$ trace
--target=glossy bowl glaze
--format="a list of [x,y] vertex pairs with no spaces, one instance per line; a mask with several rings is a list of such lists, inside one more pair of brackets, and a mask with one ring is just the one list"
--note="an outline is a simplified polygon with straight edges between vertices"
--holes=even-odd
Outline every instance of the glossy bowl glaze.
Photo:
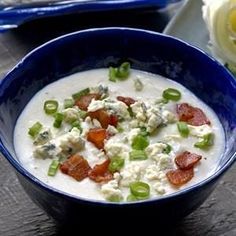
[[[26,56],[4,79],[0,85],[0,150],[5,158],[9,161],[14,168],[21,183],[30,197],[50,215],[61,222],[69,221],[74,222],[96,216],[96,220],[103,220],[99,215],[110,216],[106,220],[113,221],[121,212],[124,219],[146,220],[150,221],[148,217],[138,217],[141,211],[143,216],[155,213],[155,222],[168,222],[176,220],[188,214],[198,207],[209,195],[213,190],[218,180],[232,164],[235,160],[236,120],[236,82],[223,66],[199,50],[177,39],[153,32],[143,30],[126,28],[103,28],[101,29],[92,29],[73,33],[53,40],[36,49]],[[16,121],[22,110],[36,92],[43,88],[47,84],[76,72],[97,68],[106,67],[126,60],[130,61],[133,68],[159,74],[183,84],[211,107],[215,111],[223,125],[225,133],[226,147],[218,167],[214,174],[205,180],[191,187],[160,199],[153,199],[141,202],[131,203],[109,203],[94,201],[90,201],[61,192],[43,183],[29,173],[19,162],[14,151],[13,140],[13,134]]]

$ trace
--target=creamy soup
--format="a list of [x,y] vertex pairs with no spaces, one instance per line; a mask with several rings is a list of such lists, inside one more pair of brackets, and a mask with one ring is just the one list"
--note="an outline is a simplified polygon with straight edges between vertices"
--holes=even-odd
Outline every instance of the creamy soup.
[[127,74],[116,68],[109,69],[98,69],[77,73],[50,84],[38,92],[25,107],[16,124],[14,135],[15,150],[21,163],[26,169],[40,180],[57,189],[83,198],[116,202],[137,201],[152,198],[159,198],[195,184],[205,179],[213,173],[216,168],[225,147],[223,129],[215,113],[205,104],[186,88],[175,82],[157,75],[131,69]]

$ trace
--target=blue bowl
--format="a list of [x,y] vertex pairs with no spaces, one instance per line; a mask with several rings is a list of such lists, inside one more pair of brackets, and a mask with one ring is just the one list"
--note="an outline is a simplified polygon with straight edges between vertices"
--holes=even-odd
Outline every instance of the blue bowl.
[[[109,217],[105,220],[112,220],[121,213],[128,222],[132,219],[139,220],[138,216],[142,211],[142,216],[154,212],[156,222],[174,221],[188,214],[198,207],[210,195],[219,179],[234,162],[236,147],[235,143],[236,137],[236,82],[232,76],[225,68],[201,51],[177,39],[153,32],[143,30],[126,28],[102,28],[82,31],[63,36],[47,43],[28,54],[4,79],[0,85],[0,150],[5,158],[9,161],[15,170],[21,183],[34,202],[40,206],[50,215],[61,222],[81,220],[87,217],[104,215]],[[95,68],[107,67],[111,64],[116,64],[127,59],[131,62],[133,68],[155,73],[169,78],[182,84],[194,93],[212,108],[218,116],[224,127],[226,143],[225,151],[215,173],[203,181],[193,186],[163,198],[134,203],[127,203],[121,204],[92,201],[73,196],[53,188],[42,182],[28,172],[19,162],[14,150],[13,141],[13,132],[16,121],[21,112],[35,93],[51,82],[74,73]],[[140,216],[142,220],[151,218]],[[95,220],[101,220],[99,216]]]

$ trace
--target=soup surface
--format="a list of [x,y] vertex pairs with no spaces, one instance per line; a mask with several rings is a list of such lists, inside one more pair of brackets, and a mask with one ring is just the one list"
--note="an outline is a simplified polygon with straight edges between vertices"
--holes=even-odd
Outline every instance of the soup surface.
[[180,84],[160,76],[132,69],[126,74],[117,75],[117,68],[111,69],[96,69],[75,74],[59,80],[45,87],[36,94],[27,105],[17,121],[14,134],[14,143],[17,156],[24,167],[40,180],[53,187],[67,193],[88,199],[103,200],[115,202],[136,201],[152,198],[159,198],[190,186],[205,179],[213,173],[216,168],[225,147],[223,129],[215,113],[192,93]]

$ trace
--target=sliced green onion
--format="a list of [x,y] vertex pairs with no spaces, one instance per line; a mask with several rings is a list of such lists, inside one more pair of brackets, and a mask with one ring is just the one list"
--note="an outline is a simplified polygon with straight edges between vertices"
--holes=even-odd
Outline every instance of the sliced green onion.
[[133,140],[132,144],[132,148],[136,150],[143,150],[149,145],[149,141],[148,141],[147,137],[145,137],[141,135],[137,135]]
[[210,134],[208,134],[204,136],[203,137],[202,141],[200,141],[194,144],[195,147],[198,148],[202,149],[206,149],[213,145],[214,143],[214,136],[211,132]]
[[182,137],[188,137],[189,133],[189,129],[186,122],[178,122],[177,124],[178,130]]
[[135,79],[134,82],[134,86],[136,91],[142,91],[144,86],[143,84],[139,79]]
[[163,153],[168,154],[171,152],[172,148],[170,145],[165,143],[166,145],[167,146],[163,149]]
[[126,200],[129,202],[136,201],[138,200],[137,197],[136,198],[133,194],[129,194],[131,195],[128,195]]
[[116,76],[117,72],[117,69],[113,67],[109,67],[109,80],[113,82],[116,82],[117,78]]
[[118,67],[117,71],[116,76],[119,80],[123,80],[128,78],[130,73],[130,64],[129,62],[125,62],[123,63]]
[[111,173],[118,171],[123,167],[125,162],[123,158],[119,157],[114,157],[116,158],[112,158],[111,160],[108,168],[110,172],[113,172]]
[[149,131],[148,133],[146,127],[140,127],[140,133],[139,134],[145,137],[149,135]]
[[65,116],[61,113],[56,113],[55,118],[53,125],[55,128],[60,128],[64,117]]
[[128,78],[130,73],[130,64],[129,62],[125,62],[123,63],[117,68],[113,67],[109,67],[109,80],[113,82],[116,82],[118,78],[118,80],[124,80]]
[[59,166],[59,161],[57,160],[53,160],[50,165],[48,171],[48,176],[55,176]]
[[169,89],[164,90],[162,95],[164,99],[169,100],[176,101],[180,100],[181,96],[181,94],[178,90],[171,88],[167,88]]
[[131,192],[134,196],[139,198],[146,199],[150,196],[150,188],[148,184],[143,182],[137,181],[138,182],[134,182],[130,184],[130,190]]
[[46,114],[53,114],[57,111],[58,107],[58,102],[55,100],[49,100],[45,101],[44,105],[44,109]]
[[84,89],[72,95],[73,99],[75,100],[79,100],[81,97],[86,95],[90,93],[90,89],[89,88],[85,88],[87,89]]
[[74,100],[72,99],[65,99],[64,102],[64,107],[65,109],[70,108],[74,106]]
[[122,196],[112,196],[107,199],[107,200],[111,202],[120,202],[124,199],[123,198]]
[[29,128],[28,134],[32,137],[34,138],[38,135],[42,128],[43,127],[41,123],[40,122],[36,122],[33,126]]
[[82,133],[83,129],[82,129],[80,121],[77,120],[75,121],[71,124],[72,128],[76,128],[80,130],[80,133]]
[[147,199],[149,197],[137,197],[132,194],[131,194],[129,195],[128,195],[126,200],[129,202],[143,200]]
[[87,112],[82,110],[80,110],[79,113],[80,118],[84,119],[87,115]]
[[134,150],[129,153],[129,158],[131,161],[136,160],[146,160],[148,157],[146,153],[142,150]]

